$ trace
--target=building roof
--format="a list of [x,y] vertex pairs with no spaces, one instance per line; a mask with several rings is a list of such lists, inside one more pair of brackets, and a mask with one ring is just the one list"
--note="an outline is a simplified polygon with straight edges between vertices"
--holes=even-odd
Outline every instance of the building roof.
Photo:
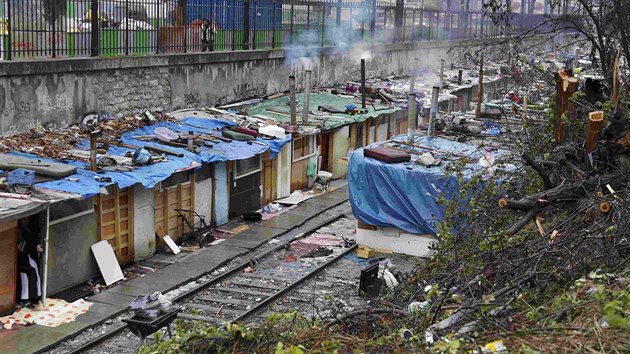
[[[389,114],[400,110],[399,107],[377,104],[375,105],[367,104],[367,113],[353,115],[342,113],[332,113],[317,109],[321,106],[327,106],[344,111],[348,105],[354,105],[360,108],[362,104],[351,97],[336,95],[329,93],[324,93],[312,92],[310,96],[309,111],[309,125],[320,127],[324,131],[330,130],[357,122],[362,122],[371,117],[376,117],[382,114]],[[258,116],[269,117],[281,123],[290,123],[290,109],[287,103],[288,96],[283,96],[278,98],[270,99],[253,105],[248,108],[248,115],[258,117]],[[300,125],[302,121],[302,105],[305,96],[301,93],[295,95],[299,103],[297,110],[297,121]]]
[[[37,183],[33,185],[38,189],[43,189],[77,194],[85,198],[100,194],[102,188],[116,184],[120,188],[126,188],[138,183],[142,184],[146,188],[152,188],[157,184],[177,172],[197,168],[204,164],[216,162],[246,159],[270,150],[273,158],[282,149],[283,145],[289,142],[291,138],[289,134],[283,139],[266,140],[258,137],[255,142],[238,141],[234,140],[228,142],[219,140],[199,147],[199,153],[190,152],[183,148],[163,145],[156,141],[146,141],[145,139],[154,136],[154,130],[159,127],[165,127],[175,132],[199,134],[207,136],[221,136],[221,129],[236,125],[233,121],[216,119],[196,118],[191,117],[174,122],[164,121],[151,125],[146,125],[124,133],[117,139],[124,144],[141,147],[150,146],[156,146],[182,155],[180,157],[168,155],[162,161],[152,164],[141,166],[136,166],[128,170],[106,170],[97,173],[89,170],[89,163],[84,160],[72,160],[56,161],[72,165],[77,167],[77,173],[68,177]],[[123,159],[136,149],[114,146],[109,146],[106,156]],[[74,147],[83,152],[89,151],[89,139],[84,139]],[[12,154],[44,161],[53,161],[53,159],[47,159],[29,154],[14,152],[8,152]]]

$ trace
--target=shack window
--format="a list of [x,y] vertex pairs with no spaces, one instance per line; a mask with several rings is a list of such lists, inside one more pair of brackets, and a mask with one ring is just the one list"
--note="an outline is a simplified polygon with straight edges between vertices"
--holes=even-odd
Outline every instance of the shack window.
[[315,154],[315,135],[309,136],[303,136],[295,137],[293,141],[293,162],[299,161],[306,158],[310,157]]
[[253,174],[261,171],[261,167],[260,156],[258,155],[251,158],[242,160],[237,160],[235,164],[235,179]]

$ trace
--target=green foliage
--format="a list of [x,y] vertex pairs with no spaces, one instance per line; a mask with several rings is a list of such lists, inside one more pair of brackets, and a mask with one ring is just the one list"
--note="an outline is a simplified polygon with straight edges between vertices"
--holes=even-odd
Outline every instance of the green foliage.
[[611,290],[606,288],[602,285],[598,285],[597,290],[594,295],[595,299],[599,302],[603,314],[606,318],[608,323],[611,328],[630,329],[630,292],[628,289],[620,290]]
[[431,348],[431,353],[447,353],[452,354],[459,353],[462,348],[462,342],[458,339],[453,339],[452,335],[450,335],[438,342]]

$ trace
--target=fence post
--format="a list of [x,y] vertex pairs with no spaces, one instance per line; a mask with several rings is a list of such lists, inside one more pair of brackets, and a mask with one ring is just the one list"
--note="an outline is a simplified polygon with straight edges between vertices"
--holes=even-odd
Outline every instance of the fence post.
[[394,42],[398,42],[401,36],[404,14],[404,0],[396,0],[395,16],[394,23],[395,33],[394,38]]
[[370,38],[373,43],[375,40],[375,29],[376,23],[377,9],[377,5],[376,0],[372,0],[371,12],[370,21]]
[[232,35],[231,36],[232,41],[231,46],[231,50],[234,51],[236,50],[236,4],[236,0],[232,0],[232,18],[231,31]]
[[91,16],[91,56],[95,57],[100,55],[100,38],[99,7],[99,0],[91,0],[91,8],[90,12]]
[[422,6],[420,10],[419,20],[419,24],[420,34],[419,41],[424,41],[424,4],[422,4]]
[[275,49],[276,47],[276,20],[277,22],[276,13],[276,0],[272,0],[272,49]]
[[159,54],[160,52],[161,39],[160,28],[162,17],[160,10],[160,0],[156,0],[156,9],[157,21],[156,28],[157,26],[156,35],[156,54]]
[[289,39],[289,45],[293,44],[293,40],[294,22],[294,5],[292,2],[290,10],[290,25],[289,34],[290,32]]
[[322,15],[321,19],[322,23],[321,28],[321,41],[320,45],[322,48],[325,44],[325,29],[326,11],[326,5],[322,5]]
[[[51,24],[52,28],[52,44],[51,42],[52,48],[52,58],[56,58],[57,54],[56,41],[56,12],[55,10],[56,6],[52,4],[51,8],[52,12]],[[7,0],[10,1],[12,0]]]
[[253,28],[252,45],[252,49],[256,51],[257,45],[256,46],[257,37],[257,17],[258,13],[257,0],[254,0],[253,22]]
[[187,4],[187,0],[181,0],[182,4],[182,14],[183,22],[182,22],[184,34],[184,44],[183,53],[187,53],[188,50],[187,45],[188,33],[187,20],[188,8]]
[[250,0],[244,0],[243,3],[243,30],[242,49],[244,50],[248,50],[249,48],[249,43],[250,27],[249,20],[250,4]]
[[365,23],[367,14],[367,10],[365,6],[365,2],[362,2],[361,5],[360,9],[361,25],[361,42],[365,41]]
[[125,55],[129,55],[129,1],[125,0]]
[[[6,59],[8,60],[12,60],[12,38],[11,34],[12,28],[12,22],[11,5],[11,1],[9,0],[7,3],[7,48]],[[4,48],[1,49],[4,51]]]

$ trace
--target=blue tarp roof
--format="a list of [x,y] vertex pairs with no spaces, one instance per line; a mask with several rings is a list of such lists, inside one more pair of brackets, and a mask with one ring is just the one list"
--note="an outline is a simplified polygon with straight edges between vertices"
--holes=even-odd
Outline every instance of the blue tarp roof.
[[[459,189],[457,178],[446,174],[448,162],[444,161],[438,166],[426,167],[413,162],[388,164],[372,158],[364,158],[363,149],[358,149],[350,155],[348,173],[349,197],[354,216],[363,223],[381,227],[395,227],[414,234],[436,234],[438,221],[444,217],[444,207],[437,202],[438,195],[443,194],[449,199],[459,198]],[[481,157],[492,153],[481,150],[475,146],[438,138],[434,138],[429,141],[425,137],[415,139],[415,144],[436,149],[430,152],[437,158],[448,156],[467,156],[470,163],[465,167],[464,174],[468,179],[475,173],[480,173],[483,168],[478,162]],[[405,136],[399,136],[392,140],[404,141]],[[368,147],[380,146],[384,143],[375,143]],[[406,145],[405,149],[415,149]]]
[[[63,162],[78,167],[77,174],[62,179],[35,184],[38,188],[42,188],[79,194],[86,198],[99,194],[102,187],[115,184],[120,188],[125,188],[140,182],[145,188],[152,188],[158,183],[164,180],[176,172],[198,167],[206,163],[247,159],[262,153],[270,149],[272,159],[278,154],[284,145],[292,139],[288,134],[285,139],[265,140],[259,138],[256,140],[267,145],[263,146],[259,144],[240,141],[223,142],[213,143],[213,147],[205,146],[200,147],[201,152],[197,154],[190,152],[185,149],[162,145],[155,142],[147,142],[133,138],[134,136],[153,135],[156,127],[166,127],[176,132],[187,132],[191,131],[195,134],[202,134],[219,136],[222,128],[235,125],[232,121],[215,119],[185,118],[177,123],[169,122],[163,122],[130,131],[122,135],[120,139],[123,143],[136,146],[155,145],[176,152],[184,153],[184,157],[167,156],[168,161],[145,166],[138,166],[132,171],[127,172],[107,171],[100,173],[89,171],[89,164],[84,162],[70,161]],[[123,156],[128,152],[134,150],[121,147],[111,146],[108,151],[109,155]],[[112,182],[99,182],[94,179],[95,176],[110,177]],[[85,140],[76,148],[89,149],[89,141]],[[46,160],[26,154],[19,154],[20,156],[36,158],[40,160]]]

